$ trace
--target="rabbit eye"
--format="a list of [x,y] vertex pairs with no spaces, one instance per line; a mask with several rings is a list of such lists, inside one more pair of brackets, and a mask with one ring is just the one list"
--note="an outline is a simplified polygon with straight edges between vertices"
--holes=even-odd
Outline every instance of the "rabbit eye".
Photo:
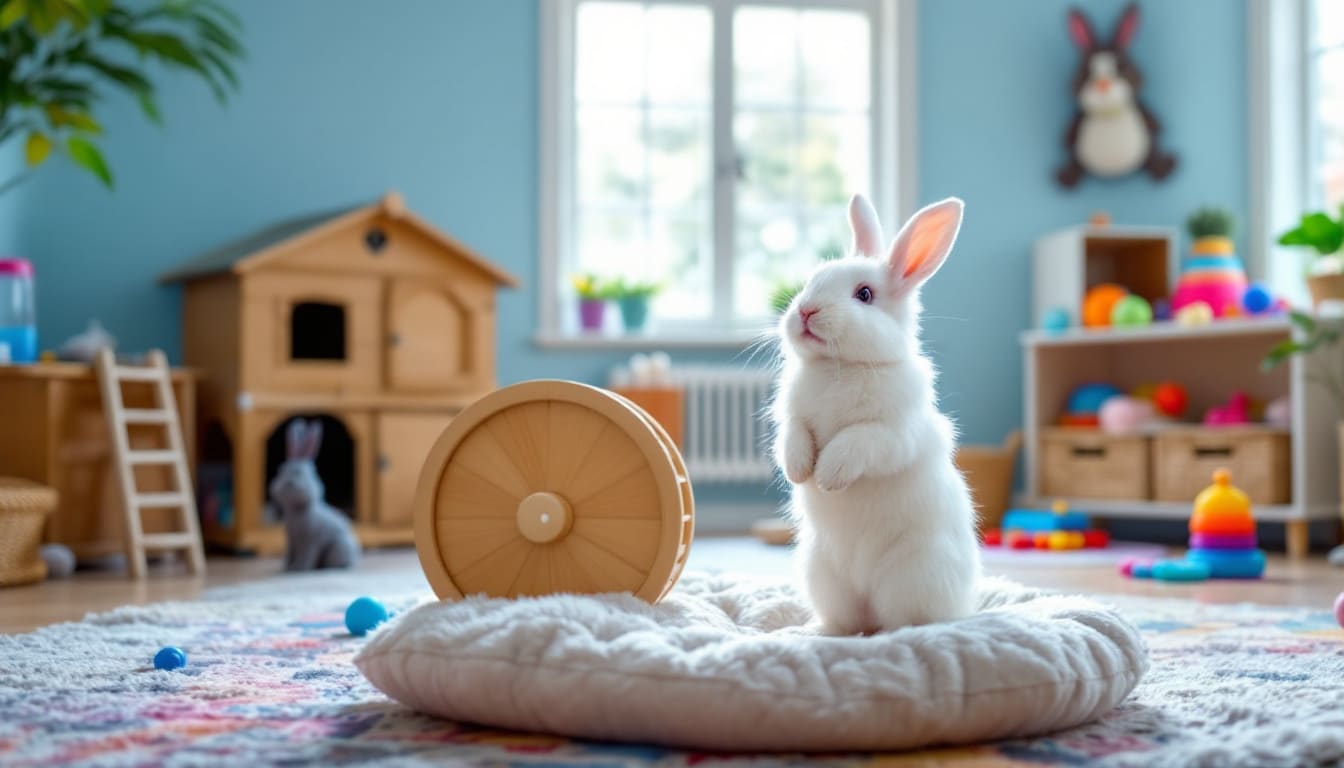
[[866,304],[871,304],[874,297],[873,292],[869,286],[862,285],[855,291],[854,298],[859,301]]

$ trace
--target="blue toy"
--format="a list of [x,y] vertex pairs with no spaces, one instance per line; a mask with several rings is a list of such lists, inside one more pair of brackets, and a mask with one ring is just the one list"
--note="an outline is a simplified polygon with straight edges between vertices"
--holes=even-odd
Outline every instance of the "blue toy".
[[1048,333],[1053,334],[1059,334],[1069,329],[1072,325],[1072,317],[1067,309],[1060,307],[1053,307],[1045,311],[1041,320],[1041,328]]
[[1164,581],[1194,582],[1208,580],[1211,576],[1211,570],[1207,564],[1198,561],[1174,559],[1159,561],[1153,564],[1151,568],[1151,577],[1157,580]]
[[169,671],[185,667],[187,662],[187,657],[184,651],[177,647],[172,646],[168,646],[160,649],[155,655],[153,661],[155,669]]
[[1249,315],[1257,315],[1265,313],[1273,309],[1275,301],[1271,291],[1262,283],[1256,282],[1249,285],[1242,296],[1242,307]]
[[1133,578],[1137,579],[1152,578],[1154,574],[1154,565],[1150,563],[1135,562],[1129,575]]
[[1066,512],[1061,514],[1049,511],[1014,509],[1005,514],[1000,527],[1003,531],[1020,530],[1034,533],[1041,532],[1064,531],[1086,531],[1091,527],[1088,516],[1079,512]]
[[1112,397],[1123,394],[1117,387],[1102,383],[1092,383],[1081,385],[1074,389],[1068,398],[1067,412],[1071,414],[1093,414],[1098,413],[1103,403]]
[[1220,579],[1256,579],[1263,575],[1266,565],[1265,553],[1260,549],[1244,550],[1224,550],[1198,549],[1187,552],[1186,559],[1191,562],[1204,564],[1210,572],[1210,577]]
[[350,633],[355,636],[364,636],[368,632],[388,619],[389,615],[387,608],[379,601],[370,597],[362,596],[353,601],[348,607],[345,614],[345,624]]

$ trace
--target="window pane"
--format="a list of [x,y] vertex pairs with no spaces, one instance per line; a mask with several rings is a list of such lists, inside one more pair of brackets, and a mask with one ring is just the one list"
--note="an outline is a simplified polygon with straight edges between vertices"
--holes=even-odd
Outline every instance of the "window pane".
[[1316,63],[1317,96],[1315,102],[1317,126],[1316,151],[1316,171],[1323,202],[1329,207],[1335,207],[1344,202],[1344,49],[1337,49],[1318,55]]
[[576,24],[575,193],[577,223],[569,271],[663,283],[664,291],[655,301],[655,318],[706,318],[712,313],[712,232],[709,211],[712,175],[712,16],[707,6],[646,4],[633,2],[582,2]]
[[798,67],[797,44],[798,13],[794,10],[758,7],[744,7],[734,14],[734,61],[736,101],[740,104],[771,105],[790,105],[796,100]]
[[643,94],[644,27],[646,13],[640,4],[626,2],[584,2],[578,8],[575,31],[576,98],[579,103],[598,102],[633,103],[641,99]]
[[743,169],[736,191],[738,221],[735,228],[734,312],[742,319],[768,315],[770,294],[780,285],[803,279],[822,257],[835,257],[847,244],[845,206],[853,193],[871,190],[872,146],[870,21],[865,14],[849,11],[746,7],[734,15],[735,89],[734,137]]
[[1314,41],[1314,47],[1319,48],[1344,44],[1344,3],[1339,0],[1314,0],[1312,21],[1314,32],[1310,39]]

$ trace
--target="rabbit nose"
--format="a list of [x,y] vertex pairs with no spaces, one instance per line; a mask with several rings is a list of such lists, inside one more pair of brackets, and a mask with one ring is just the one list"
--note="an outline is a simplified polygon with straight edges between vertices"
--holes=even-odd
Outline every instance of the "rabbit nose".
[[820,309],[816,307],[800,307],[799,313],[804,323],[805,323],[814,315],[818,313]]
[[1104,78],[1095,81],[1094,87],[1101,93],[1103,94],[1107,93],[1111,85],[1111,80]]

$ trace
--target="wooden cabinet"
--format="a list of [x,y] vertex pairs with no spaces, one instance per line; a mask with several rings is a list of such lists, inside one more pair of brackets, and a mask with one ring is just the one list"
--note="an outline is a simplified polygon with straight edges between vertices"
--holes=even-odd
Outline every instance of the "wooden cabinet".
[[421,469],[434,444],[452,420],[452,415],[437,413],[383,413],[378,418],[378,450],[377,467],[378,524],[391,528],[412,526],[412,506]]
[[[68,363],[39,363],[30,365],[0,365],[0,475],[17,476],[54,487],[59,493],[58,507],[48,520],[45,541],[66,544],[83,560],[123,551],[122,526],[124,521],[109,464],[108,428],[94,371],[91,365]],[[189,460],[194,459],[195,433],[195,377],[188,372],[176,369],[171,377]],[[141,466],[135,467],[137,489],[146,492],[172,489],[173,482],[165,467]],[[143,425],[132,428],[130,438],[133,448],[163,448],[161,430]],[[152,402],[148,385],[126,385],[125,394],[127,407],[150,407]],[[168,510],[146,510],[142,517],[146,532],[171,529]]]

